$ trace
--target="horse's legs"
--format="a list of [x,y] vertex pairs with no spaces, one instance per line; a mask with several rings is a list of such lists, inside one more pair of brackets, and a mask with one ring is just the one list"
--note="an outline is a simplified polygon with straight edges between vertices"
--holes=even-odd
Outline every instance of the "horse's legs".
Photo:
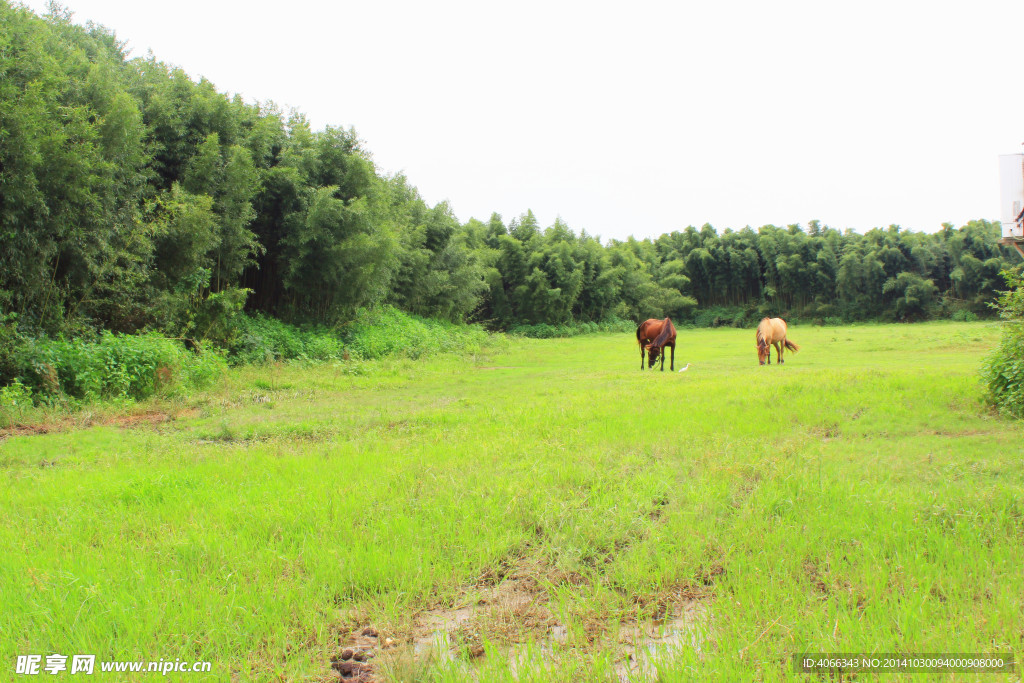
[[664,347],[661,347],[660,352],[660,359],[661,361],[660,365],[660,369],[663,373],[664,369]]
[[671,348],[671,352],[670,371],[674,371],[674,355],[675,343],[672,343]]
[[774,342],[777,352],[777,359],[780,364],[784,363],[783,354],[784,343]]
[[644,361],[645,353],[643,345],[641,343],[640,348],[640,350],[641,362],[640,368],[643,372],[644,366]]

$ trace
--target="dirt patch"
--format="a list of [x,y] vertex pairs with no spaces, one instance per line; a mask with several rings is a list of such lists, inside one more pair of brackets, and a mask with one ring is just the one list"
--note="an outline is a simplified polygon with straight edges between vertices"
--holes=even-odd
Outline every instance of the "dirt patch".
[[812,585],[817,593],[824,599],[830,594],[830,587],[822,580],[819,568],[819,563],[817,559],[810,558],[805,560],[802,566],[805,576]]
[[720,578],[725,576],[727,571],[720,563],[712,563],[706,567],[703,565],[699,566],[696,575],[701,585],[709,587],[715,585]]
[[13,436],[31,436],[48,433],[52,431],[63,431],[60,427],[50,424],[37,424],[35,425],[14,425],[0,430],[0,441]]
[[[696,651],[701,656],[715,583],[726,575],[725,567],[715,561],[698,567],[694,577],[654,595],[638,595],[632,598],[638,609],[633,614],[647,617],[646,620],[611,621],[599,614],[581,615],[571,628],[554,614],[548,588],[587,585],[593,580],[573,570],[570,573],[553,566],[533,552],[529,542],[493,564],[454,598],[417,612],[406,627],[400,627],[381,647],[351,636],[339,640],[339,646],[354,651],[351,659],[344,659],[345,650],[332,658],[332,667],[341,674],[341,680],[380,681],[382,677],[418,681],[437,664],[453,665],[470,679],[479,678],[475,669],[484,658],[507,664],[515,678],[519,673],[536,672],[564,657],[589,657],[596,649],[615,652],[616,676],[623,681],[647,681],[657,679],[657,662],[682,650]],[[619,539],[584,561],[598,569],[644,534],[643,528]],[[659,522],[671,503],[668,496],[656,496],[643,512],[648,521]],[[343,665],[339,662],[358,661],[354,654],[359,648],[373,648],[373,659],[361,662],[365,666]],[[535,528],[538,538],[544,535],[543,529]]]
[[988,429],[964,429],[962,430],[934,430],[929,433],[937,436],[954,437],[977,436],[993,434],[993,431]]
[[[810,436],[821,439],[823,441],[829,441],[841,436],[841,430],[838,423],[832,422],[821,425],[817,425],[810,428],[809,433]],[[852,418],[857,419],[859,413]]]
[[549,611],[547,594],[542,585],[547,569],[542,563],[532,564],[521,562],[510,567],[500,567],[496,575],[489,573],[481,578],[477,585],[467,591],[455,606],[427,609],[416,616],[410,640],[414,655],[429,655],[451,658],[460,653],[475,658],[484,655],[483,638],[509,643],[525,642],[544,636],[557,622]]
[[405,434],[412,432],[417,426],[412,420],[403,419],[403,420],[390,421],[385,424],[383,428],[384,432],[390,435]]
[[339,649],[337,653],[331,656],[331,668],[338,672],[340,681],[355,683],[373,683],[377,681],[375,661],[379,651],[392,647],[395,642],[389,638],[381,638],[377,630],[370,626],[366,626],[339,638]]
[[259,425],[253,424],[238,426],[230,426],[226,421],[215,431],[196,434],[192,442],[202,445],[243,445],[261,443],[273,441],[284,442],[322,442],[331,438],[338,432],[334,428],[321,425],[302,425],[290,428],[274,428],[275,424],[268,429],[259,429]]
[[154,410],[113,417],[100,423],[114,425],[124,428],[132,428],[149,426],[153,427],[179,419],[193,418],[199,415],[199,409],[192,408],[176,411],[160,411]]
[[666,507],[670,501],[667,496],[658,496],[652,502],[652,508],[648,514],[648,518],[655,522],[660,519],[664,513]]
[[532,562],[519,558],[506,558],[463,590],[453,603],[435,605],[416,614],[407,632],[385,637],[370,626],[339,637],[337,653],[331,657],[331,668],[338,672],[340,682],[376,683],[388,675],[400,679],[415,678],[434,662],[471,662],[485,655],[484,641],[511,644],[545,641],[553,636],[564,640],[566,631],[553,617],[548,608],[548,596],[543,584],[549,582],[547,566],[540,562]]
[[[657,619],[639,622],[635,621],[619,623],[617,629],[610,629],[617,634],[612,642],[602,641],[593,643],[600,647],[611,649],[615,652],[615,677],[623,683],[658,680],[657,663],[685,649],[694,650],[699,659],[702,655],[710,614],[705,602],[680,595],[674,600],[666,613]],[[533,642],[527,647],[511,647],[508,653],[512,673],[516,678],[530,670],[536,671],[574,646],[569,644],[569,632],[566,626],[556,623],[542,639]]]
[[662,659],[684,649],[691,649],[701,656],[709,618],[709,612],[706,603],[693,599],[686,599],[677,603],[663,618],[641,623],[623,624],[620,630],[618,641],[622,657],[616,664],[616,673],[621,681],[653,681],[658,679],[656,664]]
[[[617,677],[623,681],[656,681],[656,663],[685,648],[701,653],[709,619],[705,591],[688,583],[649,601],[658,605],[653,619],[618,623],[583,623],[581,632],[570,638],[570,629],[553,614],[545,587],[575,578],[535,560],[520,559],[509,564],[502,563],[471,586],[452,604],[422,610],[413,620],[410,632],[383,647],[377,646],[380,655],[367,668],[338,669],[339,658],[331,665],[342,674],[341,681],[355,680],[367,682],[380,680],[379,666],[385,671],[424,672],[431,662],[453,662],[472,679],[474,665],[485,658],[498,657],[507,661],[514,677],[535,670],[573,652],[588,651],[597,646],[615,651]],[[347,648],[369,647],[373,644],[350,639],[343,646]],[[719,575],[725,571],[712,569],[709,573]],[[492,643],[485,652],[484,642]]]
[[155,427],[179,419],[197,417],[200,411],[194,407],[177,410],[145,410],[122,415],[83,414],[73,417],[62,418],[47,422],[28,424],[16,424],[0,430],[0,441],[13,436],[31,436],[56,432],[63,432],[84,429],[97,425],[111,425],[127,429],[149,427]]

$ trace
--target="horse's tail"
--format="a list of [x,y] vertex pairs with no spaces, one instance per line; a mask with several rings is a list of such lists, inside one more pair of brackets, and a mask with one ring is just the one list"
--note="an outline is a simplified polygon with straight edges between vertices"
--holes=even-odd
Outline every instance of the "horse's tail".
[[791,351],[795,352],[799,351],[800,347],[787,339],[784,343],[786,348]]
[[676,331],[669,317],[666,317],[663,322],[662,328],[660,333],[651,345],[661,348],[664,347],[670,337],[675,335]]

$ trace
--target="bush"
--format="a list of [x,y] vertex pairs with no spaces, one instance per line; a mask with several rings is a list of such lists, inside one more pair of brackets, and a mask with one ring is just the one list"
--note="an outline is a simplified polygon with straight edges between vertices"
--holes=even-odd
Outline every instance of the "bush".
[[235,320],[235,329],[227,348],[229,360],[233,364],[259,364],[281,360],[301,359],[319,361],[340,360],[344,356],[345,346],[337,333],[325,328],[302,329],[275,319],[258,314],[254,316],[240,315]]
[[18,364],[17,359],[18,351],[26,342],[18,332],[16,320],[16,314],[0,314],[0,385],[4,385],[15,379],[18,373]]
[[950,320],[964,322],[972,322],[978,320],[978,315],[969,310],[961,309],[953,312]]
[[0,427],[6,427],[33,405],[32,391],[16,378],[12,383],[6,386],[0,387]]
[[617,318],[613,318],[600,322],[585,322],[556,325],[551,325],[543,323],[534,325],[515,325],[508,330],[510,334],[523,337],[543,339],[550,338],[563,338],[577,336],[585,334],[634,332],[637,326],[634,322]]
[[982,368],[982,376],[987,388],[986,400],[1001,412],[1018,417],[1024,417],[1024,286],[1024,277],[1018,272],[1004,272],[1003,275],[1010,289],[1001,294],[996,305],[1001,317],[1006,321],[1000,344],[984,362]]
[[222,375],[226,369],[227,363],[223,354],[211,349],[207,349],[197,354],[186,353],[186,359],[181,368],[180,387],[203,389],[212,386]]
[[158,391],[169,392],[178,387],[208,385],[223,371],[224,361],[213,352],[189,353],[178,343],[154,333],[142,335],[118,335],[104,331],[96,340],[54,340],[42,338],[28,341],[17,350],[16,361],[19,378],[37,398],[46,400],[62,396],[86,400],[101,398],[147,398]]
[[117,335],[110,332],[74,340],[22,337],[11,324],[0,324],[0,342],[4,342],[0,359],[0,411],[6,416],[32,402],[51,402],[65,398],[86,401],[100,399],[144,399],[156,393],[171,393],[181,388],[207,388],[224,373],[228,360],[234,364],[289,360],[309,362],[344,361],[345,373],[362,374],[366,368],[361,359],[376,359],[388,355],[402,355],[412,358],[443,352],[476,353],[493,339],[483,328],[421,318],[386,307],[369,311],[360,311],[355,321],[339,331],[322,328],[302,329],[265,316],[233,315],[233,329],[222,329],[225,348],[186,350],[180,342],[152,333],[137,335]]
[[440,352],[476,352],[490,337],[482,328],[423,318],[405,313],[389,306],[360,310],[354,320],[339,329],[320,327],[301,328],[263,315],[240,316],[235,320],[236,328],[227,347],[228,357],[232,364],[258,364],[283,360],[294,360],[319,362],[352,359],[375,359],[390,355],[403,355],[413,358]]
[[346,347],[354,354],[365,359],[375,359],[390,355],[403,355],[410,358],[445,352],[476,353],[490,340],[490,335],[478,325],[463,325],[410,315],[388,305],[370,310],[361,308],[354,320],[342,329],[341,335]]
[[693,327],[715,328],[722,326],[729,326],[737,328],[752,327],[756,325],[762,317],[757,310],[734,307],[715,306],[697,311],[693,319]]

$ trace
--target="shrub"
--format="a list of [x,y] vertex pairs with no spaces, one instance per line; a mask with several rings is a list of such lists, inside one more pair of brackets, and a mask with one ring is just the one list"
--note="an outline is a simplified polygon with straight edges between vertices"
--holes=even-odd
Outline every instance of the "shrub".
[[961,309],[953,312],[950,320],[964,322],[972,322],[978,320],[978,315],[969,310]]
[[438,353],[452,352],[477,353],[492,337],[478,325],[463,325],[410,315],[388,305],[373,309],[360,309],[355,320],[342,328],[341,335],[347,349],[364,359],[375,359],[390,355],[402,355],[412,358]]
[[984,362],[982,368],[982,376],[987,388],[986,400],[1002,412],[1018,417],[1024,417],[1024,286],[1024,277],[1018,272],[1004,272],[1003,275],[1010,289],[1001,293],[996,306],[1005,322],[1003,334],[1000,344]]
[[749,326],[747,319],[746,313],[741,311],[737,313],[733,316],[731,320],[730,325],[735,328],[741,328]]
[[195,354],[188,352],[178,343],[154,333],[139,335],[118,335],[104,331],[96,340],[54,340],[42,338],[29,341],[18,350],[16,361],[20,379],[40,399],[50,399],[63,396],[79,399],[116,398],[143,399],[159,391],[168,392],[180,386],[194,386],[208,384],[220,374],[224,366],[223,360],[214,353],[206,352]]
[[714,328],[722,326],[729,326],[739,328],[754,326],[761,317],[756,310],[733,307],[716,306],[697,311],[693,319],[693,326],[698,327],[707,327]]
[[12,383],[6,386],[0,387],[0,427],[6,427],[17,417],[21,416],[25,410],[33,405],[32,391],[18,380],[14,379]]
[[32,404],[31,389],[22,384],[20,380],[16,378],[11,384],[0,388],[0,408],[11,408],[26,407]]
[[203,389],[213,385],[222,375],[226,369],[227,363],[222,353],[211,349],[207,349],[197,354],[187,353],[181,369],[181,380],[180,384],[182,387]]
[[601,322],[584,322],[559,325],[555,326],[543,323],[534,325],[515,325],[508,330],[510,334],[523,337],[544,339],[548,338],[571,337],[585,334],[602,333],[634,332],[637,326],[635,322],[618,318],[612,318]]
[[227,348],[229,361],[233,364],[259,364],[281,360],[301,359],[320,361],[338,360],[344,357],[345,346],[337,332],[324,328],[312,328],[304,329],[258,314],[254,316],[240,315],[235,320],[235,331]]

